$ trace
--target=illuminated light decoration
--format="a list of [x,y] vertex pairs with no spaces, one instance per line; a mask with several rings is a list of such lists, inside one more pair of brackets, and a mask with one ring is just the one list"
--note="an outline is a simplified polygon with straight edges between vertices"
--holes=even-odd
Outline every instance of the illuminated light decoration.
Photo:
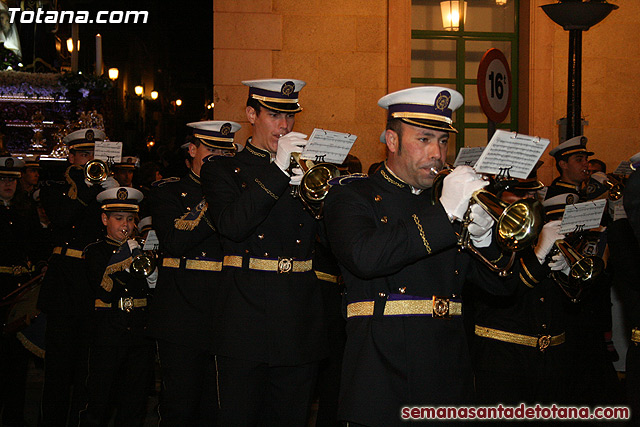
[[[455,31],[459,30],[460,24],[460,10],[459,6],[462,1],[454,0],[448,0],[444,1],[440,1],[443,24],[444,29],[448,31]],[[463,23],[467,22],[466,21],[467,9],[467,3],[468,2],[464,1],[463,16]]]
[[137,96],[142,96],[144,92],[143,86],[139,85],[137,85],[136,87],[135,85],[134,91]]
[[153,90],[155,91],[152,91],[150,95],[151,97],[151,99],[155,100],[157,99],[159,95],[157,91]]
[[110,68],[108,71],[108,77],[113,81],[117,80],[119,76],[119,72],[118,68]]

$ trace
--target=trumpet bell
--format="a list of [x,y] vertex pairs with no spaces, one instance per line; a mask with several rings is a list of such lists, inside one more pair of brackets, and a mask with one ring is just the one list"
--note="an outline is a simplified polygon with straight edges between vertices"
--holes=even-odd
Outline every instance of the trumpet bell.
[[473,200],[481,206],[496,222],[496,240],[499,245],[505,249],[511,251],[519,251],[532,245],[536,239],[542,228],[544,223],[544,215],[541,203],[533,199],[522,199],[509,204],[501,200],[496,196],[488,191],[484,190],[478,190],[473,196]]
[[497,220],[498,225],[496,229],[497,242],[503,247],[511,251],[519,251],[532,245],[537,238],[544,224],[544,216],[542,204],[536,200],[530,199],[522,199],[507,206]]
[[156,266],[155,259],[151,256],[143,253],[137,255],[132,258],[132,261],[130,266],[130,270],[133,276],[139,278],[145,278],[151,275],[155,270]]
[[340,176],[341,172],[336,165],[326,163],[322,163],[314,166],[306,172],[301,182],[301,197],[309,203],[317,203],[322,202],[328,193],[331,186],[328,182],[332,179]]
[[106,180],[109,174],[109,170],[108,165],[103,161],[98,159],[94,159],[89,161],[85,164],[84,171],[84,176],[89,182],[93,184],[97,184],[102,182]]
[[588,282],[598,277],[604,268],[604,261],[598,257],[590,256],[588,257],[584,257],[572,265],[569,275],[571,281]]

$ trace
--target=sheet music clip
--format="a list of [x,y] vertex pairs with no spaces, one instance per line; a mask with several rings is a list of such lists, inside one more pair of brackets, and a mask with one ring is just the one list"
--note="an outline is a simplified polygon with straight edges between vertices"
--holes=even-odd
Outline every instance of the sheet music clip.
[[514,168],[512,167],[514,166],[510,166],[508,167],[500,167],[499,170],[498,174],[496,174],[496,179],[509,179],[511,178],[510,173],[510,169]]
[[576,224],[574,229],[573,233],[580,233],[584,231],[584,225],[586,224]]
[[511,140],[512,139],[517,139],[518,135],[518,132],[512,132]]

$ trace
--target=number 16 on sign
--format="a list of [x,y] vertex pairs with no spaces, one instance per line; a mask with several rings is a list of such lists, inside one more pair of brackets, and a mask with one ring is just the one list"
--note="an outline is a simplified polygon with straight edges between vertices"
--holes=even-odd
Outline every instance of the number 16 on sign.
[[488,118],[490,122],[499,123],[505,120],[510,110],[512,88],[510,68],[505,55],[498,49],[493,48],[488,50],[484,55],[479,65],[477,80],[478,95],[482,109]]

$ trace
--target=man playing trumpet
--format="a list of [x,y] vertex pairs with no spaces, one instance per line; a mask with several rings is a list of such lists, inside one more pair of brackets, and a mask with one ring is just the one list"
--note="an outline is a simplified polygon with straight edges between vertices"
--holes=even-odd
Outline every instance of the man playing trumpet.
[[221,237],[224,256],[219,295],[215,298],[213,343],[215,348],[220,410],[219,425],[305,425],[315,376],[326,347],[320,284],[312,268],[312,257],[318,223],[291,194],[290,184],[299,184],[301,175],[289,173],[291,152],[300,152],[306,143],[302,134],[291,132],[295,121],[295,114],[301,111],[297,95],[305,83],[299,80],[268,79],[243,82],[250,87],[245,115],[253,127],[253,137],[247,141],[245,149],[234,157],[216,158],[203,165],[201,174],[203,191],[208,205],[207,214]]
[[[452,114],[464,102],[460,93],[443,87],[416,87],[389,94],[379,100],[378,104],[389,111],[385,136],[389,156],[382,168],[370,177],[332,188],[325,203],[325,220],[330,245],[340,264],[346,287],[347,340],[343,365],[339,418],[353,425],[380,426],[401,425],[410,414],[406,406],[457,404],[471,401],[473,389],[472,372],[462,320],[463,305],[461,293],[465,282],[477,284],[490,293],[507,294],[507,285],[495,274],[458,248],[459,221],[465,217],[471,195],[489,183],[467,166],[457,168],[444,180],[441,198],[432,205],[431,190],[436,170],[442,167],[445,161],[450,133],[457,132],[452,125]],[[499,258],[499,252],[492,243],[492,218],[478,205],[473,205],[468,230],[472,243],[490,259]]]

